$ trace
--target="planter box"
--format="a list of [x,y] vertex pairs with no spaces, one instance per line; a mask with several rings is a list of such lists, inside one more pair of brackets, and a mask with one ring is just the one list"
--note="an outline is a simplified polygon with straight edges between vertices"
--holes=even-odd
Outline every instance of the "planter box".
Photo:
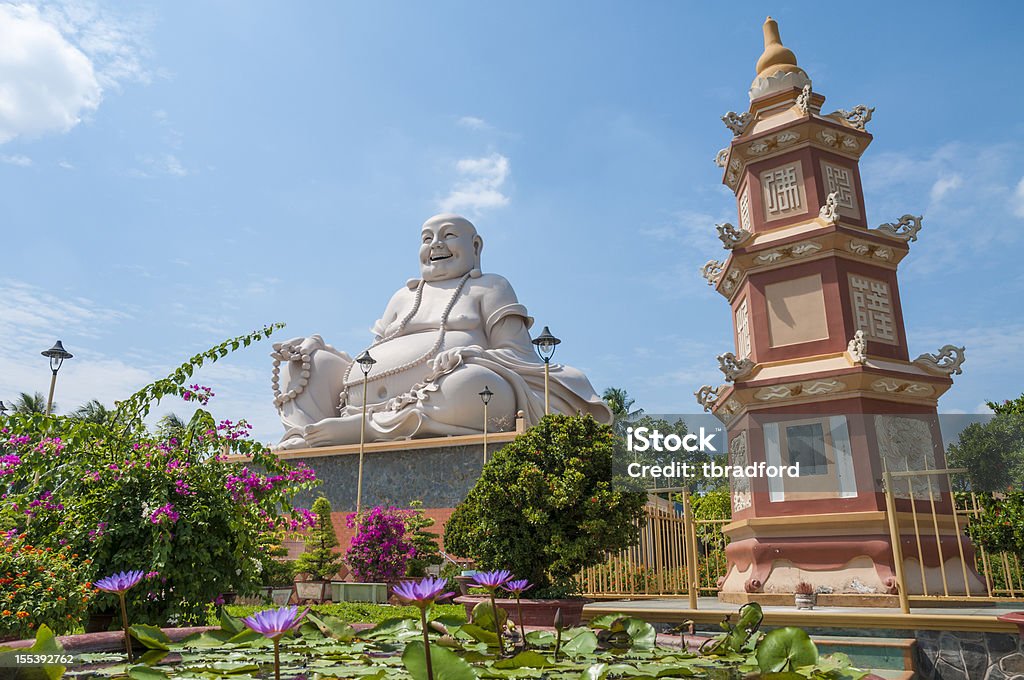
[[384,583],[365,583],[331,582],[332,598],[334,602],[364,602],[380,604],[386,604],[389,598],[388,585]]
[[288,604],[294,591],[294,586],[283,587],[273,586],[263,586],[260,590],[260,594],[264,599],[269,601],[276,605],[282,606]]
[[[562,612],[563,626],[567,628],[580,624],[583,606],[592,600],[582,598],[576,599],[553,599],[549,600],[529,599],[521,599],[521,607],[524,626],[543,627],[553,627],[555,612],[560,608]],[[471,616],[473,608],[480,602],[490,602],[489,597],[481,596],[463,596],[455,598],[455,602],[464,605],[467,614],[467,618]],[[518,625],[519,619],[515,599],[496,599],[496,605],[506,611],[510,619]]]
[[324,581],[295,581],[295,588],[296,595],[299,602],[310,600],[318,603],[326,600],[330,593],[330,582]]

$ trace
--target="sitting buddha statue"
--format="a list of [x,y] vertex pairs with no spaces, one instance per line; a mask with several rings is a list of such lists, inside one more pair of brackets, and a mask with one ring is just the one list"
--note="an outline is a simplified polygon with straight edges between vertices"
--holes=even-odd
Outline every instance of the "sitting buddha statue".
[[[277,450],[359,443],[362,424],[364,381],[366,398],[365,438],[366,442],[482,433],[483,427],[480,391],[487,387],[493,394],[487,408],[495,420],[510,423],[521,410],[529,427],[544,416],[544,365],[534,352],[529,330],[533,321],[504,276],[481,273],[480,260],[483,242],[469,219],[445,213],[428,219],[421,229],[420,278],[413,279],[395,293],[372,330],[374,339],[367,349],[375,362],[366,377],[352,357],[325,343],[318,334],[273,345],[275,403],[286,431]],[[590,414],[603,423],[611,423],[611,413],[582,372],[569,366],[550,364],[548,393],[551,412]]]

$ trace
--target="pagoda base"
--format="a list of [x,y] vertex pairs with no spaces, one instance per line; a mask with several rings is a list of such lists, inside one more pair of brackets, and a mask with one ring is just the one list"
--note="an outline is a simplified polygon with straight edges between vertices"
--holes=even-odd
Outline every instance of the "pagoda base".
[[[735,521],[722,530],[732,540],[726,549],[728,569],[720,585],[722,599],[729,602],[764,601],[766,596],[781,595],[791,598],[798,583],[805,582],[829,595],[894,596],[898,593],[891,540],[884,512],[869,511],[834,515],[811,515],[792,517],[766,517]],[[957,532],[951,517],[948,522],[939,522],[937,532],[917,535],[902,533],[903,570],[908,595],[954,596],[986,594],[987,589],[974,568],[974,551],[967,538]]]

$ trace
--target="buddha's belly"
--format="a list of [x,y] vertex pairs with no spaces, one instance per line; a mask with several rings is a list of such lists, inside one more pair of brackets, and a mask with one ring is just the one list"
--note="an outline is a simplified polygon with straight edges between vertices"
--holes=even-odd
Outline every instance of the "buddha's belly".
[[[430,373],[433,359],[443,350],[470,345],[483,345],[484,341],[482,332],[450,330],[446,332],[443,344],[435,349],[439,335],[437,331],[414,333],[394,338],[369,350],[376,362],[370,372],[367,388],[367,402],[372,404],[384,401],[409,391],[415,384],[422,381]],[[356,383],[349,387],[349,405],[362,405],[362,386],[358,364],[349,373],[349,383]]]

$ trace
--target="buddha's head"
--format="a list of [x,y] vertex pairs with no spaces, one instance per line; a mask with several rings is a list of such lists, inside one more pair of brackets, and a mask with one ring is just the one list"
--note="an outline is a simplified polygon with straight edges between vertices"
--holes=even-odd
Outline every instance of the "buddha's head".
[[463,217],[451,214],[441,214],[430,218],[422,225],[420,253],[421,275],[425,281],[438,281],[460,277],[479,267],[483,242],[472,223]]

